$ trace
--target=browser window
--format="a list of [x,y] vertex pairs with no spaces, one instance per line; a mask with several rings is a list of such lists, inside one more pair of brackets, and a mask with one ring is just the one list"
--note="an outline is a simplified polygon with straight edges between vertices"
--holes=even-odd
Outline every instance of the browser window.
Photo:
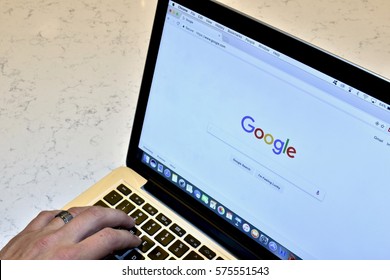
[[[190,11],[177,8],[168,12],[145,121],[146,125],[142,132],[140,147],[145,153],[152,152],[160,163],[168,167],[173,174],[168,174],[186,191],[193,193],[200,202],[216,209],[225,218],[229,218],[276,254],[283,254],[284,247],[303,259],[354,258],[362,256],[370,259],[383,258],[390,247],[390,240],[382,234],[389,231],[387,224],[377,218],[376,213],[390,210],[387,199],[390,195],[390,190],[382,183],[387,180],[387,162],[390,155],[390,131],[387,108],[364,103],[365,99],[336,98],[344,88],[329,77],[319,77],[305,71],[291,71],[296,65],[281,54],[268,49],[269,54],[256,56],[233,44],[227,35],[240,39],[254,46],[255,42],[211,21]],[[378,255],[378,247],[383,249],[383,255]],[[271,247],[270,239],[277,241]],[[225,211],[217,207],[221,203]],[[253,229],[265,234],[257,234]]]

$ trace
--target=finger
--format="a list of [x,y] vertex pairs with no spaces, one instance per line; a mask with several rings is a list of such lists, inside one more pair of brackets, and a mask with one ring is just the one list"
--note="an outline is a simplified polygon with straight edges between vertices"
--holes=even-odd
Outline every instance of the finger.
[[[61,212],[61,210],[57,210],[54,215],[50,222],[47,225],[46,229],[51,230],[55,230],[61,228],[65,224],[63,220],[59,217],[54,217]],[[85,211],[92,206],[87,206],[85,207],[74,207],[67,210],[72,216],[73,218],[77,216],[81,213]]]
[[57,210],[53,210],[51,211],[43,211],[38,214],[30,223],[26,226],[25,231],[32,231],[36,230],[41,229],[46,226],[54,219],[55,215],[59,213],[61,211]]
[[97,206],[92,206],[79,213],[73,220],[61,228],[65,233],[65,236],[69,237],[74,244],[101,230],[107,227],[111,228],[118,227],[126,228],[131,229],[135,224],[133,219],[122,211],[115,209],[106,208]]
[[129,249],[136,247],[140,245],[142,241],[139,237],[130,233],[129,231],[110,228],[104,228],[80,242],[72,249],[75,256],[80,259],[101,259],[112,253],[117,250]]

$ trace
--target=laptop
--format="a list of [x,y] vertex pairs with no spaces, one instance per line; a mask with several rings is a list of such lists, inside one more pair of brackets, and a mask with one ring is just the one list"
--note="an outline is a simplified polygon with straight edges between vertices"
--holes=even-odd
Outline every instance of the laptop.
[[136,219],[136,226],[132,231],[144,240],[139,248],[117,252],[107,258],[123,259],[390,259],[390,224],[387,217],[390,210],[389,166],[390,162],[390,84],[388,80],[218,3],[210,0],[159,0],[142,82],[125,166],[115,170],[65,206],[96,205],[121,209]]

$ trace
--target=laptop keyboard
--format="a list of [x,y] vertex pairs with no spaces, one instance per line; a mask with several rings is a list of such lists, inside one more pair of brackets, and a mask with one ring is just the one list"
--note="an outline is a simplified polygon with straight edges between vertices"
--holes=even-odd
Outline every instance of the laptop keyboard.
[[126,186],[122,184],[106,195],[94,205],[119,209],[134,218],[136,226],[129,231],[138,236],[143,240],[139,247],[131,249],[118,251],[106,257],[105,259],[143,260],[146,259],[159,260],[172,259],[196,260],[213,259],[224,259],[219,256],[210,248],[202,244],[200,240],[187,232],[185,228],[173,221],[166,215],[148,202],[138,194],[132,191]]

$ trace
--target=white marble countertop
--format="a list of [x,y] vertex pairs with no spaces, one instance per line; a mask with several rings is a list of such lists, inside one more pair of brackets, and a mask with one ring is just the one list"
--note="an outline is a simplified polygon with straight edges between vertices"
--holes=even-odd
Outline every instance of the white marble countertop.
[[[69,0],[65,1],[35,0],[0,0],[0,194],[0,247],[24,227],[41,209],[58,209],[114,168],[124,164],[134,111],[155,8],[156,0]],[[226,4],[390,79],[390,0],[221,0]]]

